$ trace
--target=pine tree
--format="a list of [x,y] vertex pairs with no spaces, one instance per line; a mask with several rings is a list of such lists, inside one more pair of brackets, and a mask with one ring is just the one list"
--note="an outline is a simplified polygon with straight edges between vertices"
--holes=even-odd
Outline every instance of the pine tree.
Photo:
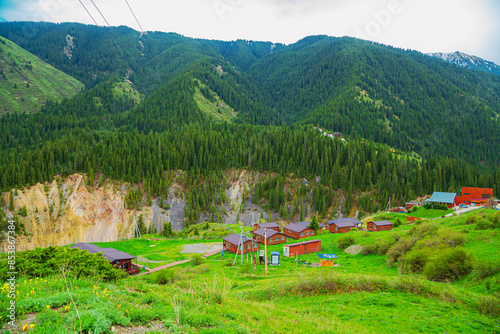
[[14,211],[14,193],[12,192],[10,192],[9,197],[9,211]]
[[320,228],[320,226],[316,216],[316,214],[314,214],[310,223],[308,226],[310,228],[316,230],[314,231],[318,231]]

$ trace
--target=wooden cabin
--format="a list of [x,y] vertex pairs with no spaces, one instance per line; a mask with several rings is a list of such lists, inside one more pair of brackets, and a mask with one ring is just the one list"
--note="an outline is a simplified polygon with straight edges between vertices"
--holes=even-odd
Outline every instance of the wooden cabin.
[[258,223],[254,224],[254,231],[261,229],[267,228],[269,230],[274,230],[278,232],[281,232],[280,226],[275,222],[270,222],[272,223]]
[[[223,239],[223,247],[224,249],[236,254],[241,254],[241,249],[237,249],[240,242],[240,234],[231,234]],[[256,240],[243,236],[243,254],[253,252],[257,252],[259,249],[259,244]]]
[[254,239],[261,244],[265,244],[265,236],[267,239],[267,245],[269,245],[282,244],[287,242],[287,238],[285,234],[277,231],[268,229],[266,233],[263,228],[253,231]]
[[[313,236],[314,236],[318,233],[313,229],[308,227],[310,223],[310,221],[302,221],[304,222],[294,223],[290,224],[286,226],[285,227],[283,231],[285,235],[291,238],[296,239],[301,239]],[[323,225],[323,228],[326,228],[326,226],[322,224],[319,225],[321,230],[321,225]]]
[[88,252],[92,254],[98,253],[102,253],[102,256],[106,258],[110,263],[112,265],[117,268],[125,271],[129,274],[134,274],[139,272],[138,268],[132,268],[132,259],[135,259],[135,257],[131,255],[113,248],[101,248],[95,245],[86,243],[77,243],[69,248],[77,248]]
[[393,223],[387,220],[383,220],[385,221],[380,221],[368,222],[367,225],[367,229],[370,231],[378,232],[381,231],[389,231],[393,229]]
[[303,241],[303,242],[286,245],[284,245],[284,256],[287,257],[293,257],[299,255],[316,252],[319,252],[321,249],[321,241],[319,240],[311,240],[307,241]]
[[337,219],[330,221],[328,221],[327,224],[331,233],[347,233],[353,228],[359,228],[362,226],[362,222],[352,218],[339,218],[341,219]]

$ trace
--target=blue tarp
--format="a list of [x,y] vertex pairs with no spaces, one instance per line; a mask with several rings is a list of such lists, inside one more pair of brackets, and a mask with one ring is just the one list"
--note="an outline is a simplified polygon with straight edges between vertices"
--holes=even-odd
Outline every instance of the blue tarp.
[[434,192],[432,196],[428,201],[429,202],[445,203],[450,204],[454,204],[456,193],[450,193],[438,192]]
[[336,259],[339,257],[335,254],[318,254],[318,257],[321,259]]

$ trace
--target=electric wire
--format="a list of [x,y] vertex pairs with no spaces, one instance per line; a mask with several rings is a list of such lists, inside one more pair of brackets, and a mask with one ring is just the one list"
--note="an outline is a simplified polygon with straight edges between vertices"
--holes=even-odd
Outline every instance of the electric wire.
[[144,75],[144,74],[141,69],[138,65],[135,60],[124,45],[119,37],[109,23],[98,7],[93,0],[90,0],[97,10],[106,23],[120,43],[124,49],[136,66],[137,69]]
[[117,54],[122,60],[127,66],[127,63],[120,53],[117,50],[105,33],[103,31],[101,27],[96,21],[92,15],[88,10],[81,0],[79,0],[80,3],[91,18],[95,24],[99,29],[101,33],[106,39],[112,47]]
[[[147,35],[134,12],[128,2],[128,0],[125,0],[126,3],[131,12],[139,26],[141,30],[141,34]],[[151,48],[151,49],[155,55],[155,59],[156,57],[157,59],[158,55],[154,49],[149,39],[150,38],[146,38]]]

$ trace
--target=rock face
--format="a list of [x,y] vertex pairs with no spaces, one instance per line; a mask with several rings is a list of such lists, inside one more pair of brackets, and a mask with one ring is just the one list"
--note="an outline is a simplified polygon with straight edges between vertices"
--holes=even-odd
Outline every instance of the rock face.
[[[18,250],[23,250],[54,245],[62,246],[82,242],[103,242],[116,241],[133,237],[133,226],[134,214],[137,220],[143,214],[146,227],[153,223],[157,232],[161,232],[164,223],[170,222],[175,231],[181,231],[184,226],[186,204],[185,195],[180,185],[174,182],[169,189],[169,197],[164,200],[169,206],[168,210],[160,207],[160,198],[152,199],[152,206],[143,206],[139,211],[124,208],[125,199],[132,186],[127,183],[97,179],[94,186],[88,186],[86,175],[74,174],[64,179],[58,176],[50,183],[36,185],[29,188],[18,189],[15,193],[13,213],[8,210],[9,192],[3,193],[6,204],[4,208],[8,219],[18,216],[20,223],[24,224],[26,233],[17,237]],[[228,200],[219,210],[223,213],[224,223],[235,223],[238,219],[246,226],[251,226],[260,219],[261,207],[251,203],[250,186],[266,176],[242,170],[232,170],[225,173],[227,180],[225,192]],[[210,217],[202,213],[199,222],[209,221]],[[22,207],[26,207],[27,216],[18,215]],[[279,222],[279,215],[272,212],[272,219]],[[264,209],[263,218],[269,220],[269,213]],[[6,245],[5,241],[1,246],[5,250]],[[243,203],[244,210],[240,211]]]

